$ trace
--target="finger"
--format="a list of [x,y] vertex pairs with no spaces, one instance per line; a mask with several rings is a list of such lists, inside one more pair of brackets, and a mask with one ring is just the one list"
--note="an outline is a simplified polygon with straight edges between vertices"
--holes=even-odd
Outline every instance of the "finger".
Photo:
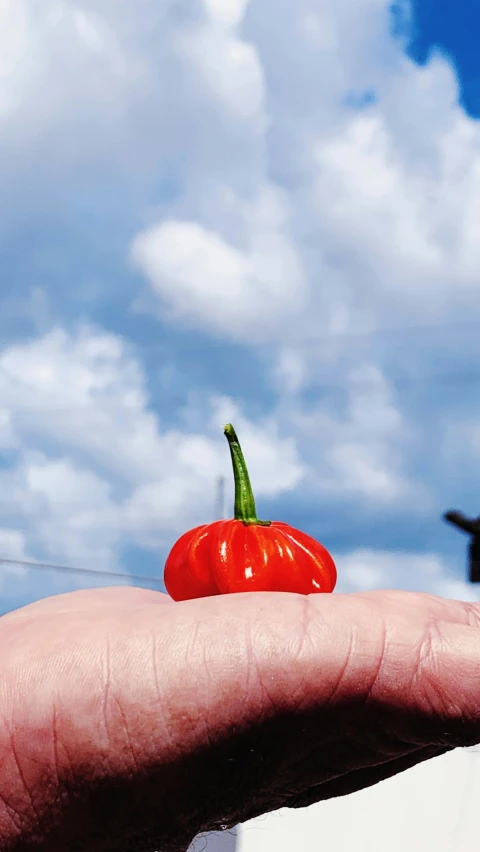
[[466,745],[480,737],[480,607],[422,595],[389,592],[347,596],[235,595],[177,605],[168,612],[174,622],[179,618],[183,635],[170,634],[180,660],[191,635],[195,634],[195,648],[188,646],[191,663],[200,658],[212,684],[221,683],[221,704],[216,704],[216,689],[206,694],[210,718],[216,723],[240,711],[264,718],[270,713],[276,716],[289,711],[307,713],[322,709],[363,708],[362,713],[375,717],[382,710],[394,713],[400,729],[404,718],[413,745],[432,744],[423,736],[454,738],[438,745]]
[[99,608],[112,607],[117,608],[123,604],[130,608],[134,605],[142,606],[146,604],[165,604],[169,605],[173,603],[167,594],[159,591],[138,587],[126,586],[89,589],[83,589],[44,598],[27,605],[11,611],[1,617],[0,622],[7,619],[20,618],[35,618],[48,613],[57,614],[62,613],[88,611]]
[[[230,789],[223,769],[215,776],[215,762],[208,775],[213,786],[235,794],[237,820],[249,818],[260,802],[260,809],[276,809],[284,804],[285,791],[303,789],[305,784],[327,784],[338,772],[365,771],[377,764],[387,745],[396,739],[405,752],[422,745],[437,750],[477,742],[480,738],[480,633],[477,607],[430,597],[398,593],[377,593],[369,595],[298,598],[291,596],[239,596],[235,599],[202,602],[203,616],[195,631],[197,647],[209,676],[205,703],[196,701],[194,712],[207,721],[207,737],[230,764]],[[188,622],[189,612],[197,618],[200,609],[183,607],[182,627]],[[228,731],[244,731],[235,747]],[[195,659],[195,651],[190,647],[189,660]],[[227,746],[222,745],[222,735],[227,738]]]

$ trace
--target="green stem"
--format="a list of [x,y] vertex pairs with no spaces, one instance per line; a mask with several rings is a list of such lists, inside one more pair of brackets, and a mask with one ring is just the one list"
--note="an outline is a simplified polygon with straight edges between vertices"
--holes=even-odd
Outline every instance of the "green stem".
[[232,461],[235,486],[234,518],[248,525],[258,524],[264,526],[269,526],[271,521],[261,521],[257,518],[255,502],[249,476],[248,471],[241,447],[236,434],[235,430],[231,424],[227,424],[224,428],[224,433],[228,441]]

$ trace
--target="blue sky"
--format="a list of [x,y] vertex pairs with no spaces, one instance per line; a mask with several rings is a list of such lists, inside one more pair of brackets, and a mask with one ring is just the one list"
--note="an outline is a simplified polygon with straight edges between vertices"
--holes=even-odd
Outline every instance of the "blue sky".
[[[476,514],[480,460],[479,339],[480,105],[474,39],[478,15],[472,2],[431,4],[425,0],[395,8],[382,0],[300,0],[295,5],[285,0],[77,0],[4,0],[0,10],[0,245],[2,304],[0,321],[0,556],[159,577],[168,549],[183,530],[213,517],[217,476],[231,474],[222,423],[232,418],[242,439],[262,516],[287,520],[325,542],[337,559],[343,590],[392,585],[472,598],[478,593],[464,584],[466,540],[442,524],[441,513],[451,505]],[[78,586],[75,576],[4,569],[2,591],[5,607]]]
[[427,62],[433,50],[441,50],[453,64],[459,81],[461,104],[472,117],[480,118],[480,94],[479,81],[480,71],[478,53],[478,28],[480,21],[480,12],[476,0],[465,0],[458,4],[448,0],[438,0],[434,3],[430,0],[416,0],[411,7],[411,14],[408,49],[411,56],[417,61],[422,63]]

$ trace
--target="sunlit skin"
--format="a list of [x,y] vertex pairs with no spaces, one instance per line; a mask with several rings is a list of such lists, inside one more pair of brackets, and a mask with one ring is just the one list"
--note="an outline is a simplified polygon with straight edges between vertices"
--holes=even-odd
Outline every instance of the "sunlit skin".
[[175,543],[166,561],[164,575],[166,589],[173,599],[178,601],[223,594],[257,591],[293,592],[298,594],[329,593],[334,590],[337,577],[334,561],[324,546],[310,536],[282,522],[265,522],[257,518],[254,498],[243,454],[234,429],[230,424],[224,427],[232,458],[235,483],[235,516],[232,520],[212,522],[188,531]]
[[299,807],[366,787],[458,745],[471,745],[480,741],[480,607],[418,594],[386,592],[353,595],[231,594],[175,603],[165,594],[129,588],[83,591],[42,601],[0,618],[0,852],[154,852],[184,852],[196,833],[223,825],[233,825],[282,806]]

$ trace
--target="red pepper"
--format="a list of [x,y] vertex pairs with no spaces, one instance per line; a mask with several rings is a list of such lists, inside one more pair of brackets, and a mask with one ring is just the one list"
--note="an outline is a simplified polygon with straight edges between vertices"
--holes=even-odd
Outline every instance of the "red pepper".
[[223,429],[229,443],[235,482],[235,506],[234,519],[217,521],[197,527],[183,534],[173,547],[166,561],[164,579],[166,590],[175,601],[179,601],[222,594],[255,591],[276,591],[303,594],[333,592],[336,582],[336,567],[328,551],[314,539],[284,523],[258,520],[252,490],[244,457],[234,429],[230,424]]

